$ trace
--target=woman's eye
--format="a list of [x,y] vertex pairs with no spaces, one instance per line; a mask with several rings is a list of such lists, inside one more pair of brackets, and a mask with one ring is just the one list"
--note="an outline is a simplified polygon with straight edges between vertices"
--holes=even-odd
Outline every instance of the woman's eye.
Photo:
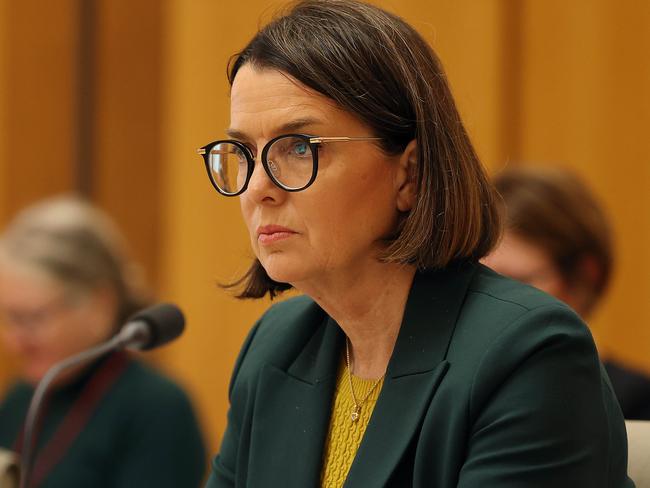
[[297,142],[293,147],[293,153],[298,156],[304,156],[308,154],[309,152],[309,147],[307,143],[303,142]]

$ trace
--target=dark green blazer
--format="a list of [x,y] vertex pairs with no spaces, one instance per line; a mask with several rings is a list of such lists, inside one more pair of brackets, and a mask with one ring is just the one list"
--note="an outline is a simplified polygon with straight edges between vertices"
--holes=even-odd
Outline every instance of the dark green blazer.
[[[345,487],[395,487],[478,488],[539,487],[566,488],[633,487],[626,475],[627,449],[623,417],[600,364],[589,330],[568,307],[537,290],[505,278],[480,265],[466,264],[415,275],[396,345],[387,370],[384,385],[346,482]],[[300,297],[273,306],[253,328],[239,356],[231,382],[228,426],[207,487],[318,487],[332,400],[344,337],[339,327],[310,298]]]

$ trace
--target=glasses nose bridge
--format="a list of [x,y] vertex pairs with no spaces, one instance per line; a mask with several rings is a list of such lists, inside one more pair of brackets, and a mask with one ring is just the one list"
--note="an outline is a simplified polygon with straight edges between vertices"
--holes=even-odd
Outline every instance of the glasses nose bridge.
[[258,163],[262,165],[266,173],[266,168],[268,164],[268,155],[270,147],[274,144],[275,140],[271,138],[271,140],[266,142],[266,143],[256,155],[253,152],[249,147],[245,147],[251,162],[251,177]]
[[[264,192],[270,189],[274,190],[281,190],[281,189],[271,176],[268,169],[268,162],[266,158],[267,150],[269,144],[267,143],[257,157],[250,150],[249,154],[251,162],[250,173],[248,179],[247,191],[257,191],[261,188]],[[262,166],[261,171],[256,172],[257,166]],[[264,183],[259,183],[259,178],[264,178]]]
[[252,162],[252,166],[250,178],[252,180],[255,169],[258,164],[262,166],[263,172],[270,182],[277,188],[283,189],[281,185],[272,174],[273,169],[271,165],[273,165],[273,161],[268,159],[270,149],[280,138],[276,138],[268,141],[266,143],[258,153],[256,157],[249,148],[247,148]]
[[270,148],[276,140],[272,139],[266,142],[256,154],[255,154],[251,148],[247,146],[243,146],[250,160],[254,167],[258,162],[262,163],[265,160]]

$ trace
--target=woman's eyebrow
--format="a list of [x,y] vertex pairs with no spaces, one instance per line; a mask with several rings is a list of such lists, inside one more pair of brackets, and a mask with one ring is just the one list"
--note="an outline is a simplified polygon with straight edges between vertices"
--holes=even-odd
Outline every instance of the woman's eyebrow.
[[[318,125],[324,123],[320,120],[313,117],[307,117],[305,118],[300,118],[281,125],[274,130],[274,135],[280,135],[288,133],[298,132],[308,126]],[[245,141],[253,139],[243,131],[235,128],[230,128],[226,130],[226,134],[230,137],[234,139]]]
[[278,134],[295,132],[299,131],[305,127],[310,126],[322,124],[322,123],[319,119],[312,117],[307,117],[305,118],[300,118],[282,125],[277,130]]
[[233,139],[245,141],[245,140],[249,140],[249,137],[244,132],[236,129],[230,128],[225,131],[225,132],[227,136]]

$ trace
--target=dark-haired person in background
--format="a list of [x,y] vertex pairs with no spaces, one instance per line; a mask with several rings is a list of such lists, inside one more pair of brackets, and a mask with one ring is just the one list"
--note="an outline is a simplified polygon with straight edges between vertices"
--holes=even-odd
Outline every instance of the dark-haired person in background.
[[[502,194],[506,216],[506,229],[499,247],[483,261],[498,272],[534,286],[562,300],[587,319],[603,296],[611,275],[613,262],[612,235],[609,223],[600,205],[583,182],[570,172],[556,168],[524,167],[503,170],[494,180],[496,188]],[[626,419],[650,419],[650,378],[613,360],[605,360],[604,364]]]
[[208,487],[461,487],[633,487],[626,474],[626,432],[620,409],[604,378],[591,335],[576,313],[549,295],[496,274],[478,262],[497,242],[500,231],[497,197],[484,172],[462,124],[439,61],[425,41],[405,21],[374,6],[347,0],[300,1],[258,33],[230,65],[231,107],[228,135],[201,148],[209,177],[219,194],[238,197],[256,258],[241,282],[241,298],[271,296],[292,287],[305,295],[274,305],[253,327],[237,361],[231,383],[228,424]]
[[[110,338],[127,317],[146,304],[135,265],[126,255],[121,237],[107,216],[88,204],[74,198],[62,197],[39,203],[21,212],[0,237],[0,289],[1,337],[7,349],[18,361],[22,379],[14,385],[0,403],[0,448],[20,453],[23,444],[22,429],[34,386],[54,363]],[[204,447],[195,416],[186,394],[170,380],[123,352],[118,352],[85,367],[72,370],[60,378],[45,404],[30,485],[38,488],[85,487],[99,488],[156,487],[198,487],[205,474]]]

